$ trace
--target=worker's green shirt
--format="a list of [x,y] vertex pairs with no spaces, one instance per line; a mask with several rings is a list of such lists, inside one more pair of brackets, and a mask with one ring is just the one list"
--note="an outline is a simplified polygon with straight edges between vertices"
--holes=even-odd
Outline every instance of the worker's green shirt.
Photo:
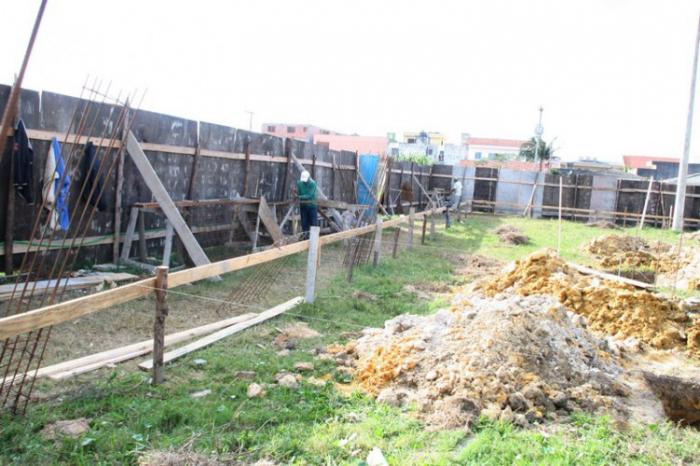
[[297,190],[300,201],[301,204],[309,206],[316,206],[316,182],[310,178],[307,182],[297,181]]

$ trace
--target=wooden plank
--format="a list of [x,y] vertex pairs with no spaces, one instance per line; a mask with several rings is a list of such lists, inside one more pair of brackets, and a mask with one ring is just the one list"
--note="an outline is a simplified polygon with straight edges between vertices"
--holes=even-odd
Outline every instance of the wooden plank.
[[[115,192],[114,229],[114,241],[112,245],[113,253],[113,263],[118,264],[120,256],[119,248],[121,231],[122,217],[122,195],[124,179],[124,172],[125,154],[120,148],[117,152],[117,168]],[[121,137],[123,141],[126,136],[126,130],[129,126],[129,103],[127,98],[125,112],[125,116],[121,130]]]
[[277,223],[277,219],[269,207],[263,195],[260,199],[258,212],[258,216],[267,230],[276,245],[280,245],[284,243],[285,239],[284,235]]
[[129,257],[135,232],[136,224],[139,217],[139,209],[135,207],[132,207],[130,213],[130,217],[125,238],[124,244],[122,248],[121,255],[121,261],[126,261]]
[[383,206],[378,200],[371,187],[367,182],[359,171],[358,170],[357,175],[358,178],[365,187],[377,206],[384,214],[388,216],[389,215],[388,213]]
[[[138,278],[138,276],[127,273],[122,273],[105,272],[97,274],[80,277],[64,278],[59,281],[55,279],[49,280],[42,280],[26,283],[27,289],[32,289],[39,291],[59,287],[69,289],[84,288],[99,285],[107,281],[124,281]],[[15,283],[0,285],[0,301],[8,299],[11,297],[15,289]],[[17,292],[21,291],[25,285],[17,285]]]
[[[258,314],[256,317],[216,332],[201,339],[170,352],[165,353],[163,360],[164,364],[170,362],[192,352],[210,345],[222,339],[251,327],[283,313],[291,309],[305,300],[301,297],[296,297],[291,300]],[[153,365],[152,361],[146,361],[138,365],[140,369],[146,370],[150,370]]]
[[[169,276],[170,287],[174,287],[212,277],[218,275],[238,270],[255,265],[273,260],[303,251],[308,248],[308,240],[306,240],[277,248],[224,260],[206,265],[171,273]],[[0,319],[0,324],[2,323],[2,319]]]
[[145,229],[145,214],[144,209],[139,209],[138,228],[138,242],[139,260],[145,263],[148,256],[147,251]]
[[[150,353],[153,348],[153,339],[148,339],[140,342],[86,356],[72,360],[41,368],[36,372],[36,377],[43,377],[48,376],[54,379],[59,380],[67,378],[66,374],[76,375],[98,369],[107,365],[132,359]],[[247,313],[242,315],[226,319],[187,330],[178,332],[165,336],[164,343],[166,347],[218,330],[254,317],[255,313]],[[58,377],[53,377],[54,373]]]
[[[175,206],[179,208],[212,206],[229,205],[254,205],[259,203],[259,199],[247,198],[242,197],[237,199],[213,199],[191,200],[174,201]],[[144,209],[152,209],[156,210],[161,208],[157,202],[138,202],[133,204],[135,206]]]
[[[150,293],[155,284],[154,277],[142,280],[105,291],[37,309],[21,314],[0,318],[0,339],[6,339],[30,331],[54,325],[142,297]],[[169,284],[171,288],[260,264],[298,253],[308,249],[309,241],[305,240],[273,249],[221,261],[169,274]],[[373,232],[375,225],[366,226],[321,237],[319,241],[321,245],[328,244],[348,238]],[[405,215],[384,222],[384,228],[393,227],[406,220]],[[445,208],[435,209],[436,213],[442,212]],[[426,214],[422,212],[414,215],[419,216]]]
[[116,305],[131,301],[144,296],[150,293],[155,284],[155,278],[149,278],[101,292],[61,303],[51,305],[27,312],[6,317],[0,319],[0,339],[6,339],[30,331],[50,326],[73,319]]
[[568,265],[579,272],[584,274],[597,276],[601,278],[626,284],[639,288],[648,289],[654,289],[655,285],[619,276],[609,273],[596,270],[574,263],[568,263]]
[[170,257],[172,252],[173,234],[173,229],[171,223],[166,219],[166,229],[164,246],[162,262],[162,265],[168,267],[170,264]]
[[127,139],[127,149],[144,180],[153,194],[163,211],[170,221],[194,263],[199,266],[211,263],[189,228],[164,187],[132,132],[130,130]]
[[246,212],[239,208],[235,208],[235,213],[236,217],[241,224],[246,234],[252,242],[255,240],[255,228],[250,222],[247,216]]
[[287,211],[279,225],[280,230],[283,230],[284,227],[291,215],[294,209],[295,205],[293,204],[291,205],[290,205]]
[[414,180],[423,194],[427,197],[430,202],[430,206],[431,204],[433,208],[438,206],[438,204],[430,195],[424,188],[423,186],[415,175],[412,175]]

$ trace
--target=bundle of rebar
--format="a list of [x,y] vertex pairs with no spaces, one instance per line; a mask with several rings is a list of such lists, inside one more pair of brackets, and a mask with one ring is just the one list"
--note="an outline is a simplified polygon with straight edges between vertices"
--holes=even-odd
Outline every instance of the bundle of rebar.
[[[27,249],[22,258],[10,298],[5,304],[3,316],[15,315],[59,302],[63,299],[68,283],[68,274],[74,266],[99,204],[109,186],[117,162],[122,156],[124,138],[130,129],[136,110],[132,110],[129,105],[136,92],[122,100],[122,91],[115,97],[110,97],[110,83],[103,90],[103,84],[96,79],[89,88],[87,78],[62,141],[62,157],[65,168],[58,178],[57,186],[61,186],[68,175],[73,180],[83,180],[78,184],[73,184],[66,200],[70,227],[67,232],[60,232],[58,224],[52,224],[51,219],[56,206],[48,201],[42,190],[41,205],[35,212]],[[51,326],[3,340],[0,350],[0,406],[17,414],[25,412],[34,386],[35,374],[41,364],[51,332]],[[55,286],[37,289],[35,281],[39,278],[55,279]],[[95,156],[86,164],[85,146],[90,142],[96,146]],[[60,243],[59,247],[52,246],[53,242]]]

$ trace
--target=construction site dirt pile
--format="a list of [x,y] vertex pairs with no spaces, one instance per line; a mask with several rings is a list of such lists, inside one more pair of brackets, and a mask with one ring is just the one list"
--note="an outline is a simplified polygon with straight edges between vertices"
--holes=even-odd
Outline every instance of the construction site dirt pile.
[[444,428],[467,427],[481,415],[495,419],[508,420],[522,426],[546,419],[553,420],[574,410],[593,412],[603,409],[625,419],[630,416],[628,396],[652,396],[648,388],[632,382],[619,363],[621,348],[591,334],[586,330],[586,319],[567,310],[550,296],[499,296],[493,299],[478,295],[457,294],[451,307],[429,316],[402,315],[386,322],[383,329],[366,329],[363,336],[343,349],[354,358],[355,381],[367,392],[377,396],[378,401],[397,406],[416,406],[420,417],[433,427]]
[[529,237],[516,227],[511,225],[506,225],[498,228],[495,232],[499,238],[501,242],[511,245],[516,245],[525,244],[529,243]]
[[607,235],[595,239],[585,246],[584,250],[592,255],[602,268],[615,270],[622,269],[643,269],[655,271],[657,275],[657,284],[691,290],[700,289],[700,251],[694,244],[688,244],[683,247],[674,246],[658,241],[649,242],[641,238],[627,235]]
[[514,262],[502,274],[478,282],[474,287],[488,296],[494,296],[500,293],[516,293],[523,296],[541,294],[553,296],[568,309],[587,318],[590,328],[621,339],[635,338],[658,349],[686,349],[695,353],[700,352],[700,333],[698,328],[676,302],[662,295],[621,283],[581,274],[570,267],[552,250],[542,250]]

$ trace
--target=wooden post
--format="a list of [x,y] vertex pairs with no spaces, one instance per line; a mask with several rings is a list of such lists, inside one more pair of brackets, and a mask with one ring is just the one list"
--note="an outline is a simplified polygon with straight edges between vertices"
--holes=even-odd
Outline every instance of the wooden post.
[[359,240],[357,237],[354,237],[349,240],[348,244],[349,252],[347,256],[348,258],[348,266],[347,279],[348,283],[352,282],[353,275],[355,263],[357,259],[357,255],[360,245],[358,244]]
[[284,140],[284,152],[287,159],[284,176],[283,189],[283,200],[290,200],[291,171],[292,165],[293,163],[291,155],[291,149],[290,140],[285,137]]
[[424,215],[423,217],[422,232],[421,239],[421,243],[422,245],[425,244],[425,240],[427,227],[427,222],[428,220],[427,215]]
[[650,177],[648,186],[645,199],[644,205],[638,229],[638,236],[641,231],[644,225],[646,217],[646,213],[648,208],[651,192],[653,184],[653,177]]
[[[430,240],[434,242],[436,235],[436,225],[434,215],[435,213],[433,208],[430,213],[430,220],[431,224],[430,233]],[[446,223],[447,221],[447,217],[445,217]],[[446,229],[447,227],[447,222],[446,224]]]
[[7,175],[7,190],[5,228],[4,248],[5,270],[5,274],[8,276],[13,274],[13,243],[14,221],[15,186],[14,183],[14,154],[10,153],[9,168]]
[[[113,256],[113,262],[118,265],[120,250],[120,239],[122,219],[122,194],[124,178],[124,171],[125,155],[123,149],[119,149],[117,153],[118,158],[117,163],[116,184],[115,191],[114,229]],[[126,103],[127,108],[126,110],[127,114],[124,120],[122,132],[122,143],[126,142],[129,117],[128,99]]]
[[415,218],[415,207],[410,205],[409,212],[409,219],[407,247],[409,251],[413,249],[414,222]]
[[245,142],[244,150],[245,154],[244,175],[244,181],[242,197],[248,197],[249,185],[250,159],[250,138],[248,135]]
[[310,230],[309,247],[307,261],[307,268],[305,292],[305,300],[309,303],[313,303],[315,299],[315,291],[317,271],[320,260],[320,244],[319,240],[320,234],[320,227],[316,226],[312,226]]
[[256,215],[256,224],[252,245],[252,250],[254,253],[257,249],[257,246],[259,233],[260,221],[260,217],[259,213],[257,214]]
[[139,232],[139,254],[141,262],[146,262],[147,258],[147,251],[145,231],[145,213],[142,208],[139,212],[138,224]]
[[169,310],[166,297],[166,291],[168,287],[168,267],[162,266],[156,267],[156,279],[155,288],[156,304],[154,326],[153,365],[152,385],[157,385],[163,382],[163,364],[164,346],[165,320]]
[[563,179],[560,174],[559,181],[559,191],[558,226],[558,232],[557,253],[560,254],[561,252],[561,241],[562,219],[562,208],[563,186]]
[[393,242],[392,258],[396,259],[397,255],[399,238],[400,238],[401,227],[402,226],[398,225],[395,230]]
[[331,183],[331,191],[330,195],[332,200],[337,200],[340,198],[336,196],[336,169],[337,171],[336,164],[336,157],[334,152],[330,155],[332,155],[332,160]]
[[374,242],[374,249],[373,266],[376,267],[378,266],[381,256],[382,241],[383,229],[383,220],[381,217],[377,217],[376,226]]

